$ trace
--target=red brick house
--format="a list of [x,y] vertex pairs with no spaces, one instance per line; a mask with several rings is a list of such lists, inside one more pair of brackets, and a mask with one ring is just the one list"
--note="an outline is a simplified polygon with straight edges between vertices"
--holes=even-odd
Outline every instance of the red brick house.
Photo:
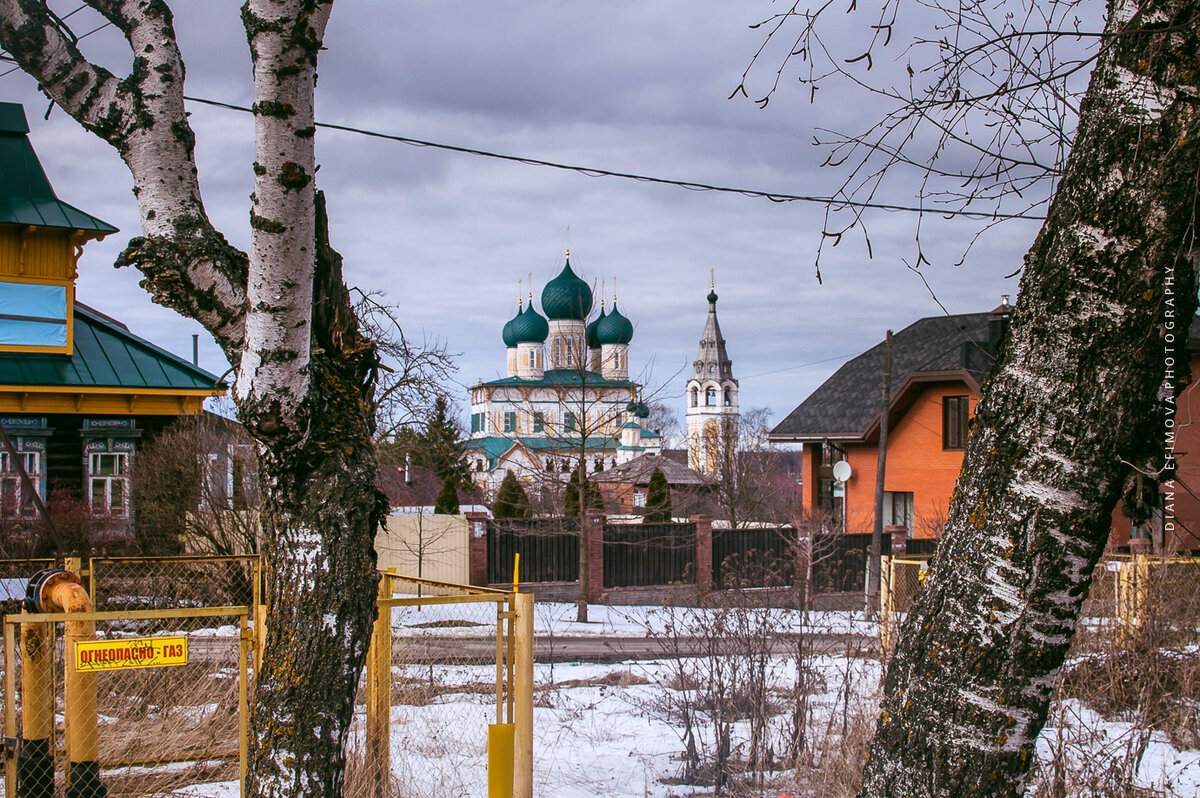
[[[884,494],[883,523],[904,526],[912,538],[936,538],[942,533],[951,494],[962,465],[968,425],[980,396],[980,387],[992,367],[996,344],[1007,325],[1008,304],[987,313],[926,317],[893,335],[893,357]],[[873,526],[884,356],[883,342],[843,365],[769,433],[772,441],[803,443],[802,505],[829,527],[852,534],[870,532]],[[1200,445],[1200,390],[1194,382],[1180,399],[1176,425],[1176,455],[1180,463],[1174,491],[1163,490],[1164,513],[1157,513],[1148,532],[1158,545],[1175,550],[1200,548]],[[1112,546],[1129,546],[1130,524],[1118,508],[1114,513]],[[1189,344],[1193,374],[1200,376],[1200,325],[1194,322]],[[845,460],[851,473],[843,483],[834,477],[834,464]],[[1198,424],[1190,423],[1193,395]]]

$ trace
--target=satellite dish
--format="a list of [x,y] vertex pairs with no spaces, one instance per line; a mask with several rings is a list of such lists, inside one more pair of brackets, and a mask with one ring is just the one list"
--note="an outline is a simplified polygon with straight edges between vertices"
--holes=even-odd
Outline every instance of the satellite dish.
[[852,474],[852,470],[849,463],[845,460],[841,460],[833,465],[833,476],[840,482],[847,482],[850,478]]

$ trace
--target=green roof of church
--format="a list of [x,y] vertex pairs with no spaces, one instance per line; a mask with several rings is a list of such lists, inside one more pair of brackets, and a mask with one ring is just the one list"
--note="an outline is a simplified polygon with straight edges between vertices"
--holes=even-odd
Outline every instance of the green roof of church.
[[545,371],[542,379],[536,380],[517,377],[508,377],[481,383],[485,386],[526,386],[545,385],[558,387],[563,386],[616,387],[635,387],[636,384],[628,380],[612,380],[604,377],[598,373],[590,371],[585,372],[582,378],[579,369],[554,369]]
[[223,391],[227,386],[220,378],[132,333],[120,323],[76,302],[74,308],[73,355],[58,354],[0,353],[0,386],[105,387],[136,389]]
[[117,232],[117,228],[57,198],[28,138],[29,128],[22,106],[17,103],[0,103],[0,223],[79,230],[102,234]]

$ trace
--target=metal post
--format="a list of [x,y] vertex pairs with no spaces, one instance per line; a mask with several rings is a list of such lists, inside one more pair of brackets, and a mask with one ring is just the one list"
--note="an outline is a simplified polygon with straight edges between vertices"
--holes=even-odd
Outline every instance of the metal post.
[[374,624],[368,660],[367,729],[366,765],[371,785],[370,798],[387,798],[390,794],[390,761],[391,657],[391,605],[386,601],[391,598],[390,581],[385,574],[380,581],[378,591],[379,597],[377,617]]
[[41,623],[21,624],[21,651],[22,738],[17,767],[17,794],[25,798],[50,798],[54,793],[54,762],[53,731],[54,712],[53,681],[51,675],[51,629],[49,624]]
[[[4,667],[5,705],[4,709],[5,737],[16,739],[17,732],[15,706],[16,696],[16,674],[17,668],[15,656],[15,624],[5,622],[4,627]],[[16,750],[6,745],[5,750],[5,795],[16,795]]]
[[533,698],[534,676],[534,597],[530,592],[513,595],[515,614],[514,633],[516,637],[514,679],[512,686],[515,700],[514,723],[514,798],[533,798]]
[[245,798],[245,793],[248,770],[249,700],[248,678],[249,650],[252,644],[252,633],[248,626],[248,617],[243,613],[240,617],[239,671],[239,763],[240,795]]

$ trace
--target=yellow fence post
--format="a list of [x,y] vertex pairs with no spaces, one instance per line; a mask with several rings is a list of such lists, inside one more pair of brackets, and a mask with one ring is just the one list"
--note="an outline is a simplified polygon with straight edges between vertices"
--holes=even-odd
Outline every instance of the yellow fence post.
[[511,688],[515,698],[514,717],[514,798],[533,798],[533,698],[534,676],[534,598],[532,593],[521,593],[513,595],[515,614],[514,632],[516,637],[514,678]]
[[884,578],[880,592],[880,631],[881,653],[886,659],[892,647],[892,619],[895,603],[894,592],[896,583],[895,574],[896,564],[891,556],[880,556],[880,572]]
[[[367,732],[366,763],[371,785],[371,798],[387,798],[390,794],[390,723],[391,701],[391,605],[381,602],[373,629],[368,659]],[[382,575],[379,585],[379,598],[384,600],[391,599],[391,581],[387,575]]]

